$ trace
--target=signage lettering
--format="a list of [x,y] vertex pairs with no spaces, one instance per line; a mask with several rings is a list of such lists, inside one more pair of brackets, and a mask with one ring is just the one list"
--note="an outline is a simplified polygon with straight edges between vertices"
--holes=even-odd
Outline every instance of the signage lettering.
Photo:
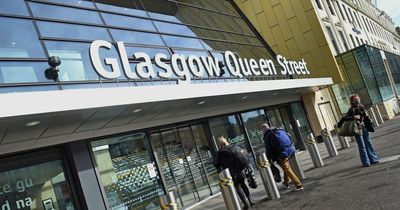
[[[136,52],[130,57],[140,62],[136,64],[135,69],[131,70],[130,62],[123,42],[117,42],[116,47],[120,58],[104,58],[104,61],[101,61],[100,50],[111,50],[112,46],[110,42],[102,40],[96,40],[91,44],[89,52],[92,64],[96,72],[102,77],[108,79],[115,79],[124,74],[127,79],[148,79],[157,77],[162,78],[169,79],[175,75],[178,77],[178,84],[190,83],[192,78],[199,78],[208,76],[213,77],[221,76],[221,67],[220,62],[225,66],[229,74],[235,77],[241,78],[249,76],[258,76],[263,75],[270,76],[277,75],[279,71],[280,75],[306,75],[310,74],[304,59],[300,61],[291,61],[280,55],[277,55],[276,59],[281,67],[280,71],[277,70],[273,59],[261,59],[257,60],[252,58],[241,58],[230,51],[226,51],[223,57],[223,61],[220,61],[216,57],[191,55],[187,56],[179,54],[173,54],[170,58],[166,55],[161,53],[156,54],[153,59],[146,53],[142,52]],[[153,65],[161,70],[156,73]],[[106,70],[105,65],[109,66],[110,70]]]

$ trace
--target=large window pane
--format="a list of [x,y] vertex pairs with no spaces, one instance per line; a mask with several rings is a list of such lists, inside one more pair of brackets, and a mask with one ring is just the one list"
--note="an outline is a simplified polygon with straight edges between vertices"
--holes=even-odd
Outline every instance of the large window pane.
[[143,19],[139,18],[125,16],[106,13],[102,13],[102,15],[104,19],[106,24],[112,26],[122,27],[135,29],[152,31],[156,31],[155,27],[154,26],[150,20]]
[[247,141],[246,140],[237,115],[227,115],[229,116],[225,116],[214,118],[209,121],[211,130],[217,142],[219,137],[223,137],[227,139],[229,143],[240,146],[247,149],[251,163],[251,164],[255,164],[254,160],[252,156],[251,149]]
[[[59,67],[60,71],[59,76],[60,81],[71,81],[94,80],[98,80],[99,77],[94,70],[90,61],[89,54],[89,43],[60,42],[51,41],[47,41],[45,44],[50,56],[59,56],[61,59],[61,64]],[[100,55],[103,58],[109,57],[110,58],[117,58],[117,53],[113,47],[111,50],[101,50]],[[111,71],[110,66],[103,64],[104,68],[109,71]]]
[[81,22],[100,24],[102,24],[102,22],[98,13],[94,11],[79,9],[72,8],[59,6],[49,5],[48,4],[36,3],[30,2],[29,4],[35,17],[39,17],[46,18],[63,20]]
[[19,15],[23,15],[28,16],[29,14],[25,5],[24,0],[0,0],[0,13],[13,14]]
[[37,23],[41,34],[43,37],[66,38],[73,39],[96,40],[105,40],[112,41],[108,34],[105,28],[96,27],[71,24],[67,24],[43,21],[38,21]]
[[246,128],[249,137],[252,144],[253,149],[256,154],[260,154],[265,151],[265,147],[263,139],[263,133],[261,129],[261,125],[264,123],[267,123],[266,118],[266,114],[265,116],[264,110],[261,109],[259,110],[243,113],[241,114],[243,121],[243,123]]
[[94,5],[91,0],[47,0],[45,1],[52,2],[66,4],[71,5],[83,7],[94,8]]
[[196,35],[188,26],[177,24],[168,23],[156,21],[154,21],[155,24],[160,33],[165,33],[174,34],[190,36],[196,36]]
[[98,9],[113,12],[130,15],[140,16],[144,17],[148,17],[147,13],[145,12],[141,6],[140,2],[137,0],[132,0],[128,1],[124,0],[112,0],[114,1],[106,0],[95,0]]
[[49,67],[47,62],[10,62],[2,61],[0,64],[0,83],[21,83],[40,82],[44,82],[48,81],[44,75],[44,71]]
[[91,143],[93,154],[100,176],[100,181],[105,191],[110,209],[159,209],[159,195],[163,194],[161,180],[154,161],[151,157],[150,148],[145,133],[138,133],[129,135],[102,140]]
[[[310,126],[306,115],[302,106],[300,102],[295,102],[297,103],[292,103],[291,106],[292,111],[297,124],[300,130],[302,138],[304,139],[308,139],[308,135],[313,132],[312,131]],[[334,110],[329,110],[329,113],[331,113],[331,115],[335,114],[331,112]],[[336,118],[335,121],[336,123]]]
[[164,45],[160,35],[156,34],[140,32],[111,29],[111,33],[115,40],[119,41],[123,41],[127,43],[138,44],[156,45],[160,45],[162,46]]
[[1,36],[0,41],[0,57],[13,57],[17,58],[40,57],[45,57],[44,53],[37,36],[31,20],[27,20],[11,18],[0,17],[0,32]]
[[63,168],[63,164],[61,160],[56,160],[10,170],[7,170],[0,172],[0,185],[2,186],[3,192],[0,198],[0,204],[2,204],[2,209],[30,209],[45,210],[49,209],[60,210],[71,210],[75,209],[72,193]]
[[173,36],[162,35],[166,43],[169,47],[174,47],[189,48],[204,49],[204,48],[201,43],[200,40],[192,38],[187,38],[183,37]]

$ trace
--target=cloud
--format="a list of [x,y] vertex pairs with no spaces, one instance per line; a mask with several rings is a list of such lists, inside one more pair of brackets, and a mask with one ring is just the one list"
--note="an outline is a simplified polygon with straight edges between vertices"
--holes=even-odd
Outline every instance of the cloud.
[[400,1],[398,0],[378,0],[377,4],[379,9],[383,10],[384,11],[392,18],[395,23],[395,25],[400,26]]

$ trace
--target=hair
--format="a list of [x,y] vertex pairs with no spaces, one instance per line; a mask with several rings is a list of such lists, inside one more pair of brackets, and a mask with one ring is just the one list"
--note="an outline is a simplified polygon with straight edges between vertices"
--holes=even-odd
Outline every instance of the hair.
[[224,137],[222,136],[218,138],[218,145],[220,146],[225,145],[229,145],[229,143],[227,139]]
[[261,128],[266,130],[266,129],[270,128],[270,125],[266,123],[265,123],[261,125]]
[[351,105],[352,103],[352,101],[355,100],[353,99],[357,97],[360,98],[358,94],[354,94],[350,96],[349,99]]

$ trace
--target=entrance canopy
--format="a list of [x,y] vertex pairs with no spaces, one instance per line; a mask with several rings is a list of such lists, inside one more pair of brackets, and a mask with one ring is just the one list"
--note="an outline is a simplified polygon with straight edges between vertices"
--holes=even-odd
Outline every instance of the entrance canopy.
[[319,78],[315,79],[299,79],[220,83],[213,83],[174,85],[89,89],[17,93],[7,94],[0,94],[0,100],[2,104],[0,111],[0,154],[58,144],[71,141],[93,138],[141,129],[229,113],[300,100],[300,96],[332,84],[332,78]]

